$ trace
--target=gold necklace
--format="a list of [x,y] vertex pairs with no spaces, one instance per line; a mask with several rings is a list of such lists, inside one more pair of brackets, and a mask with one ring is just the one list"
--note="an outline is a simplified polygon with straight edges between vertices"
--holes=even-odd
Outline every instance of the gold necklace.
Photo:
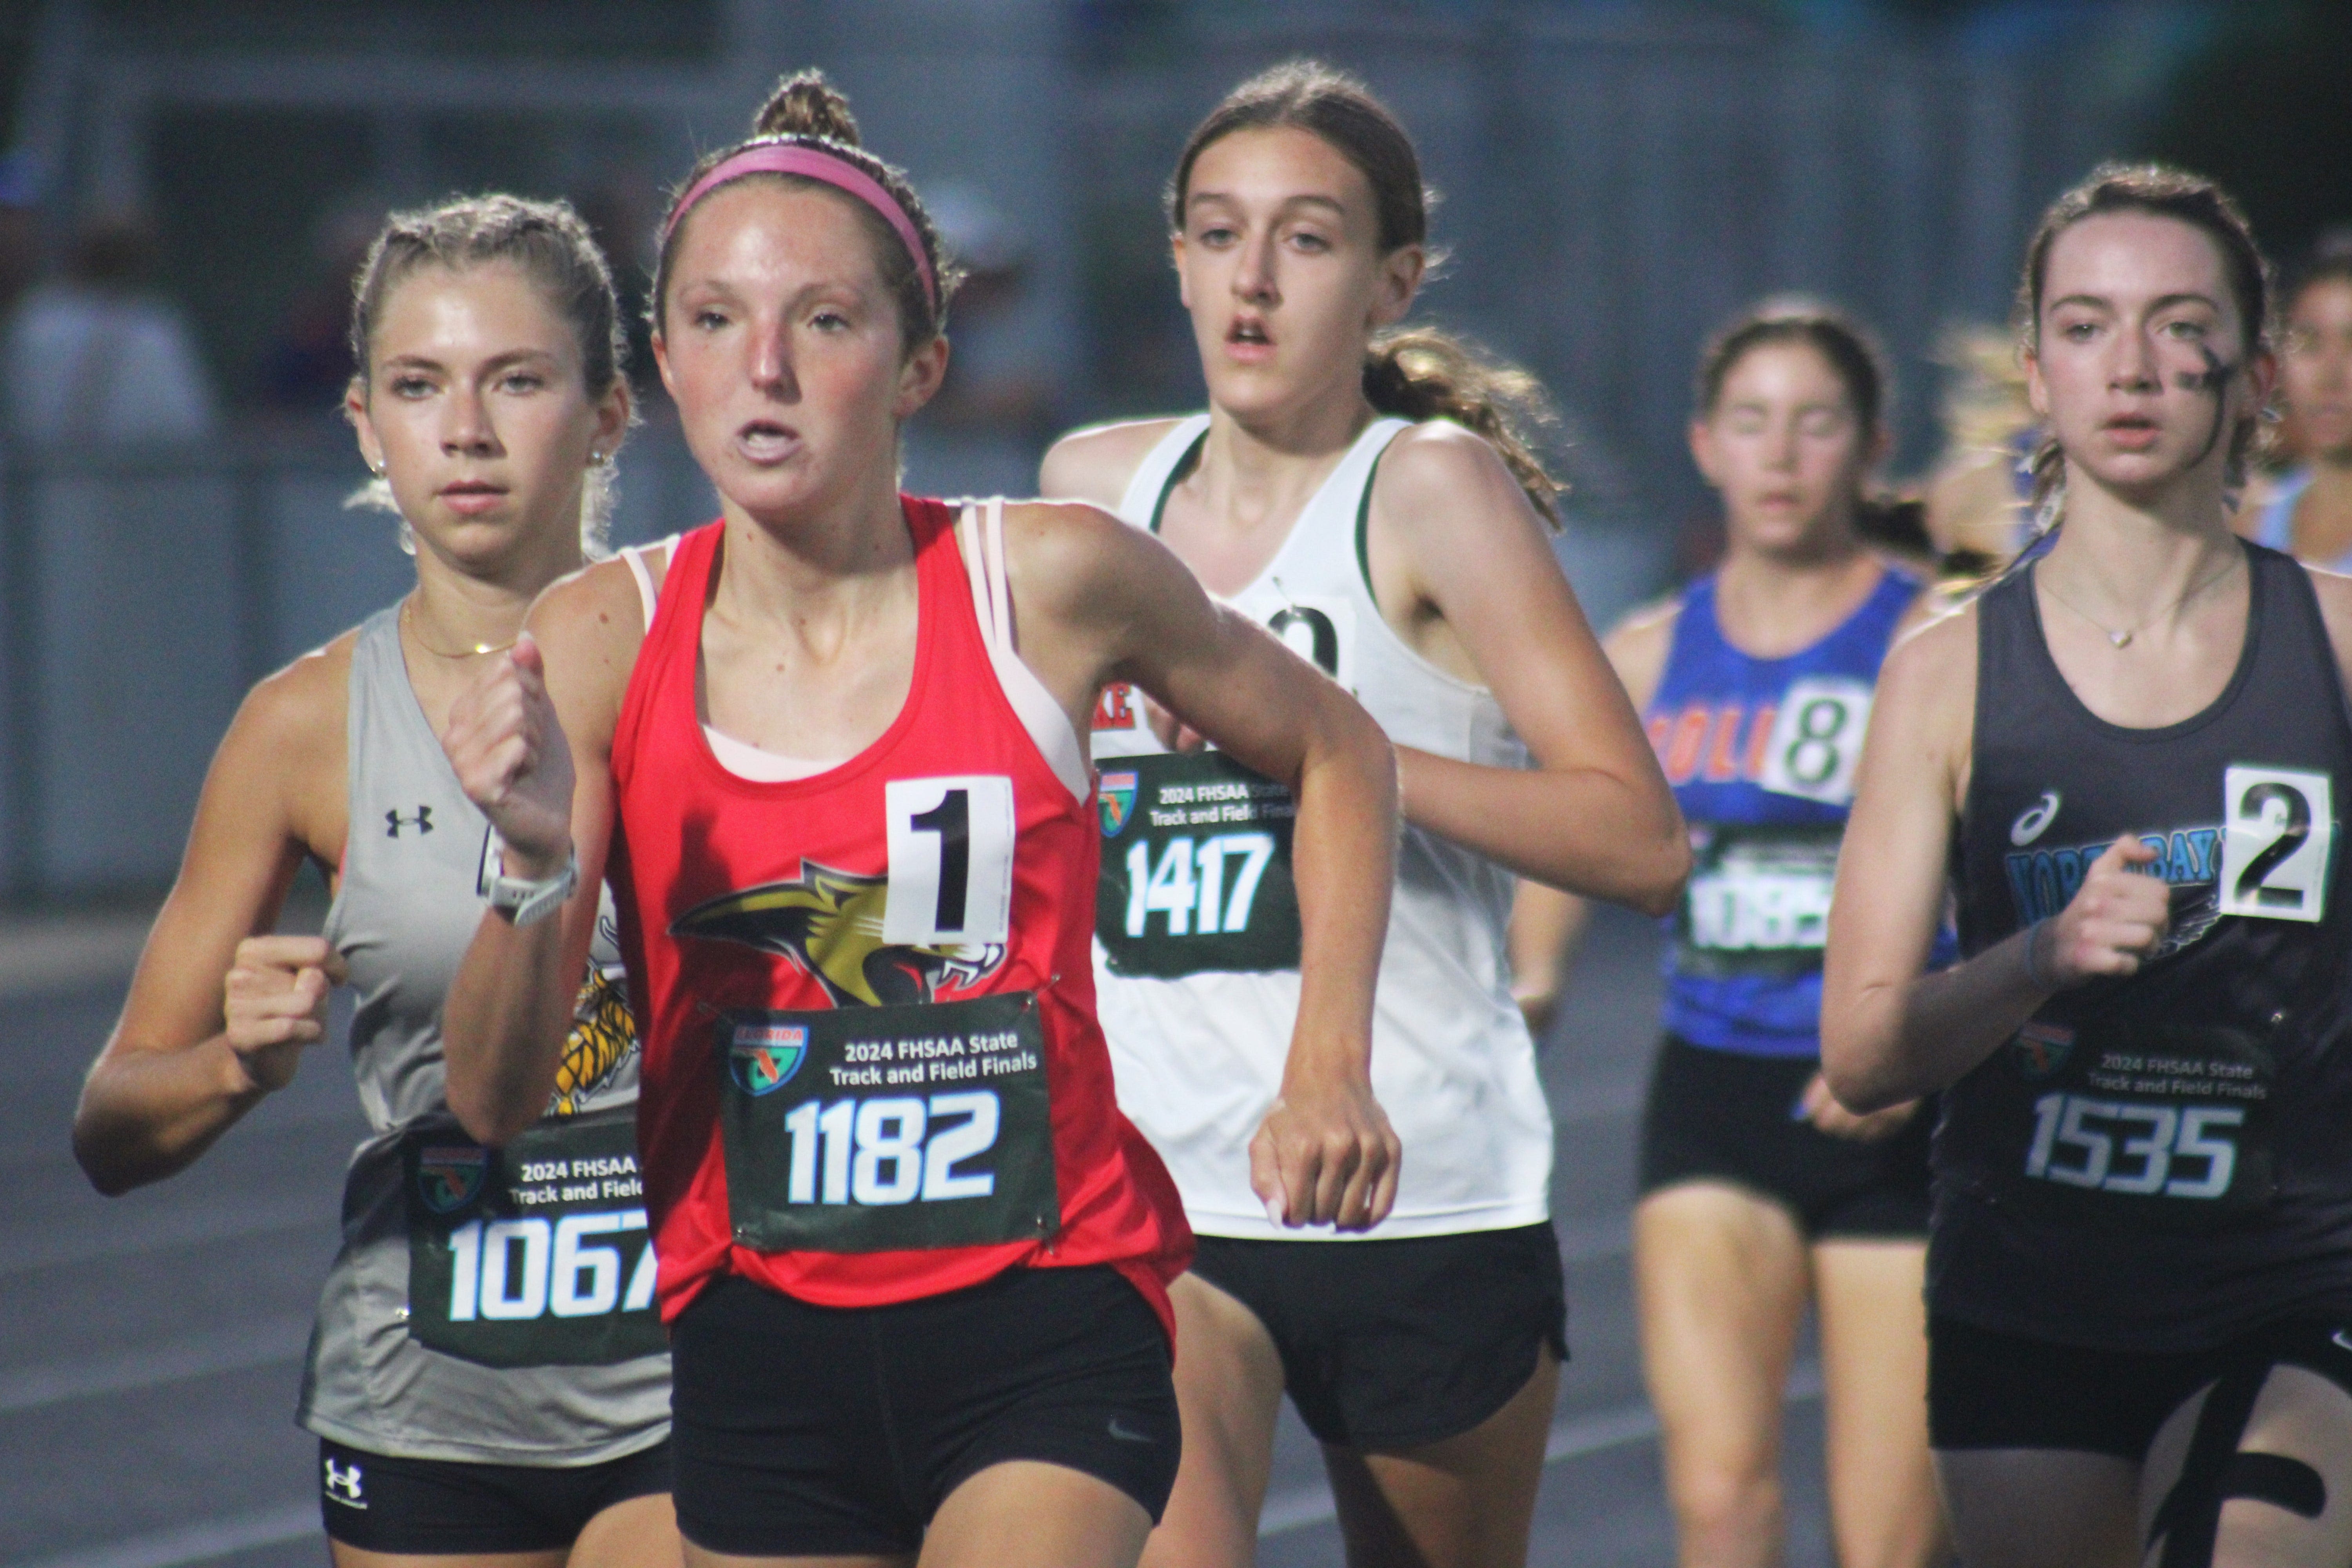
[[2113,629],[2088,615],[2065,598],[2037,572],[2037,581],[2054,602],[2102,633],[2117,650],[2128,646],[2137,633],[2184,606],[2190,601],[2228,576],[2244,558],[2241,550],[2218,570],[2194,584],[2178,598],[2133,626],[2121,630]]
[[462,659],[504,651],[512,647],[519,637],[501,645],[478,644],[470,649],[453,652],[433,647],[417,628],[413,612],[414,601],[413,596],[402,602],[401,617],[413,637],[423,650],[444,659]]

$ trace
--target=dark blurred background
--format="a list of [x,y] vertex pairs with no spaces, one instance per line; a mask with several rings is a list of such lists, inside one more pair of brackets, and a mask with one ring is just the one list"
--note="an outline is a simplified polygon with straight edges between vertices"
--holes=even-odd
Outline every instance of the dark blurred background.
[[[247,683],[402,592],[409,570],[387,519],[340,504],[362,476],[339,415],[349,274],[387,207],[486,187],[571,197],[595,223],[631,290],[640,295],[665,190],[700,149],[731,139],[780,71],[820,63],[850,92],[872,147],[908,168],[982,279],[960,309],[949,390],[908,433],[909,484],[948,493],[1027,489],[1050,433],[1080,421],[1193,406],[1201,388],[1167,264],[1159,192],[1184,132],[1228,85],[1273,59],[1310,52],[1367,76],[1418,137],[1452,258],[1423,310],[1539,372],[1562,406],[1556,457],[1574,483],[1562,558],[1601,622],[1706,555],[1713,520],[1681,446],[1692,358],[1710,325],[1760,292],[1799,289],[1843,300],[1882,331],[1901,370],[1897,476],[1923,474],[1938,456],[1948,332],[2004,322],[2023,236],[2046,200],[2105,155],[2161,154],[2224,179],[2280,258],[2352,216],[2352,6],[2342,0],[1438,0],[1344,4],[1286,0],[0,0],[0,900],[22,906],[151,888],[171,874],[208,752]],[[638,333],[649,418],[621,458],[621,539],[651,537],[707,518],[712,501],[662,410]]]

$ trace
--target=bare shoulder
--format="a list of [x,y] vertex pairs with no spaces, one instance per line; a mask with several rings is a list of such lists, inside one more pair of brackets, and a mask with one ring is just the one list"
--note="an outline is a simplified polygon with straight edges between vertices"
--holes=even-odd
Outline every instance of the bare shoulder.
[[1399,433],[1382,454],[1374,482],[1373,506],[1396,516],[1428,519],[1451,530],[1460,525],[1468,500],[1473,513],[1515,516],[1523,508],[1530,521],[1533,516],[1517,482],[1495,448],[1478,434],[1448,420],[1424,421]]
[[[589,564],[547,586],[532,607],[526,623],[534,637],[552,655],[574,654],[592,655],[614,647],[633,652],[646,630],[637,583],[626,563],[617,557]],[[648,571],[665,563],[660,552],[647,552]]]
[[278,755],[302,757],[316,754],[323,743],[331,743],[334,754],[340,755],[344,741],[349,708],[349,682],[359,630],[353,627],[257,682],[244,701],[230,737],[259,746],[291,748]]
[[1950,725],[1954,735],[1965,734],[1972,725],[1977,678],[1978,601],[1974,597],[1931,615],[1913,629],[1899,634],[1881,669],[1875,711],[1907,710],[1926,716],[1937,734]]
[[2347,689],[2352,689],[2352,577],[2321,567],[2307,564],[2304,565],[2317,601],[2326,629],[2340,671],[2345,671]]
[[1682,611],[1682,597],[1678,594],[1650,603],[1627,614],[1609,633],[1602,642],[1603,651],[1638,709],[1646,706],[1663,678]]
[[1010,504],[1005,510],[1005,542],[1008,573],[1024,601],[1055,615],[1084,618],[1090,608],[1109,609],[1105,597],[1115,595],[1136,550],[1157,542],[1097,506],[1073,501],[1034,501]]
[[609,739],[646,631],[637,584],[626,563],[617,558],[591,564],[556,582],[541,593],[525,624],[543,652],[549,690],[576,744],[593,747]]
[[1040,489],[1046,496],[1087,501],[1104,508],[1115,508],[1146,457],[1181,422],[1180,418],[1157,418],[1087,426],[1064,435],[1049,449],[1041,466]]

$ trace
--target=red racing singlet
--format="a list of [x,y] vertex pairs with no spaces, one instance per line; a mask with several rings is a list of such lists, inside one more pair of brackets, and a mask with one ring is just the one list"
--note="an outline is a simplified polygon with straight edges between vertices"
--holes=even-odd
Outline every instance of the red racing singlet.
[[639,1132],[665,1321],[674,1320],[707,1280],[729,1272],[815,1305],[861,1308],[971,1287],[1010,1268],[1111,1264],[1134,1282],[1173,1330],[1164,1285],[1189,1262],[1192,1237],[1161,1161],[1118,1110],[1095,1003],[1090,952],[1099,839],[1093,809],[1056,776],[1003,691],[982,630],[950,513],[941,501],[904,498],[919,582],[918,646],[911,688],[898,719],[866,751],[830,771],[786,783],[751,782],[721,766],[702,734],[697,696],[701,623],[724,528],[713,523],[679,540],[621,706],[610,760],[616,805],[610,868],[644,1047]]

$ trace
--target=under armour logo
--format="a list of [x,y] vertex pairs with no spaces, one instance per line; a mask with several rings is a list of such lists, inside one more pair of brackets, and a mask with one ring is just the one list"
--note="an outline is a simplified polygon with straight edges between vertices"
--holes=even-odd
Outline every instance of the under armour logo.
[[339,1469],[336,1461],[331,1457],[324,1458],[324,1494],[329,1499],[348,1507],[365,1509],[367,1505],[362,1494],[362,1468],[356,1461],[347,1468]]
[[430,805],[420,805],[413,817],[404,817],[394,808],[384,813],[387,825],[387,837],[397,839],[403,826],[412,827],[420,835],[428,834],[434,830]]

